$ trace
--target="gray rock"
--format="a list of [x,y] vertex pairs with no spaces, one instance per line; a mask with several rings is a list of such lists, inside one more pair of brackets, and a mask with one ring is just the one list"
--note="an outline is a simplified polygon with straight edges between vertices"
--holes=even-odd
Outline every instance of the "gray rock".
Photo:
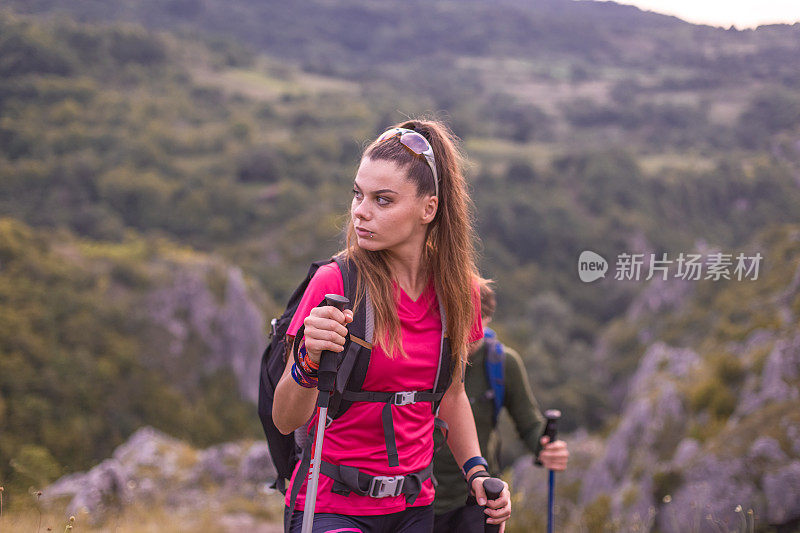
[[49,487],[44,493],[49,502],[69,497],[68,512],[75,514],[85,509],[96,524],[101,522],[112,512],[117,512],[128,504],[163,505],[170,509],[196,509],[214,505],[229,498],[241,498],[252,499],[258,492],[259,487],[274,479],[275,471],[270,460],[266,443],[236,442],[226,443],[198,451],[181,441],[168,436],[147,426],[133,434],[128,441],[115,450],[112,457],[87,472],[67,475]]
[[244,479],[253,483],[263,483],[268,480],[275,478],[277,474],[270,455],[266,442],[260,442],[258,443],[253,443],[247,450],[241,465],[241,477]]
[[800,401],[800,391],[796,384],[800,374],[800,335],[796,335],[788,339],[782,338],[775,341],[773,348],[768,356],[761,375],[750,375],[745,384],[741,399],[734,414],[735,419],[740,419],[756,411],[771,402],[776,401],[795,400]]
[[766,522],[772,524],[782,524],[794,520],[800,519],[800,461],[793,461],[790,465],[775,472],[767,473],[763,478],[763,489],[767,504],[766,513]]
[[131,492],[128,487],[127,472],[123,465],[113,459],[107,459],[85,474],[72,474],[61,479],[49,487],[44,493],[43,501],[52,501],[65,497],[72,497],[67,509],[68,514],[77,514],[83,511],[87,511],[93,522],[97,523],[106,513],[120,508],[131,501],[132,497]]
[[747,457],[750,461],[759,463],[764,468],[779,466],[786,463],[788,458],[785,453],[781,450],[780,444],[774,439],[763,436],[756,439],[750,448]]
[[[629,306],[626,314],[628,319],[634,322],[645,316],[676,309],[681,307],[694,291],[693,282],[673,277],[664,280],[656,273],[646,286],[637,296]],[[647,276],[644,272],[643,278]]]
[[[593,501],[601,494],[616,494],[621,492],[619,487],[624,485],[651,486],[645,475],[639,479],[633,479],[633,473],[636,468],[649,473],[661,461],[674,455],[670,447],[677,446],[680,436],[672,428],[680,425],[685,416],[682,398],[673,381],[675,377],[683,377],[694,370],[699,361],[697,354],[690,350],[672,348],[662,343],[656,343],[648,349],[631,381],[628,398],[616,430],[608,437],[603,454],[589,469],[584,478],[579,501],[583,506]],[[644,491],[637,510],[644,517],[654,503],[649,491]]]
[[777,400],[796,399],[800,398],[800,391],[790,384],[797,379],[800,372],[800,335],[790,340],[779,339],[767,360],[762,377],[762,400]]
[[785,432],[791,444],[793,453],[796,458],[800,459],[800,427],[794,424],[789,423],[784,426]]
[[[240,269],[207,262],[180,269],[176,274],[171,286],[156,291],[149,296],[147,306],[150,317],[168,333],[167,354],[175,357],[182,354],[192,331],[199,337],[208,349],[208,353],[203,355],[203,371],[210,372],[225,367],[230,367],[237,378],[242,397],[256,403],[258,398],[257,380],[252,377],[258,375],[261,353],[266,342],[263,330],[265,320],[253,300]],[[208,282],[209,274],[224,268],[224,295],[222,301],[212,292]]]
[[690,438],[684,438],[678,445],[675,453],[673,457],[672,462],[674,468],[681,468],[688,464],[698,453],[701,449],[700,444],[697,440]]
[[670,533],[680,533],[686,531],[719,531],[719,525],[725,531],[737,528],[741,517],[736,511],[737,504],[745,511],[752,507],[759,515],[763,509],[763,502],[756,487],[748,478],[746,461],[742,458],[721,460],[712,455],[706,455],[689,469],[683,470],[684,478],[683,483],[672,495],[671,502],[661,506],[658,516],[657,523],[660,530]]

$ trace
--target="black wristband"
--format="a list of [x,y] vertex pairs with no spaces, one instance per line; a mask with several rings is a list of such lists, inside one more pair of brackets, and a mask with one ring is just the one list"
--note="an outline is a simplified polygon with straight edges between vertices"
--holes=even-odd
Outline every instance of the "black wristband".
[[491,476],[488,471],[484,470],[479,470],[471,475],[467,481],[469,490],[472,491],[472,485],[473,481],[477,478],[481,478],[485,477],[487,478],[491,477]]
[[462,467],[463,476],[467,477],[469,471],[476,466],[481,465],[486,469],[488,469],[488,463],[484,457],[480,456],[474,456],[466,461]]

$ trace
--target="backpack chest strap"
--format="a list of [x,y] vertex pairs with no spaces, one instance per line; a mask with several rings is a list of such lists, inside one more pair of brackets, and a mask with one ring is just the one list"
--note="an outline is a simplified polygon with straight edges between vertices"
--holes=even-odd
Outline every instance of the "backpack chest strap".
[[332,491],[343,496],[347,496],[352,492],[362,496],[367,496],[375,498],[393,497],[404,495],[408,505],[413,504],[421,491],[423,483],[432,476],[433,466],[432,462],[425,468],[412,474],[389,476],[373,476],[360,471],[355,467],[343,465],[338,465],[322,461],[320,472],[334,480]]
[[381,415],[382,425],[386,447],[389,466],[399,466],[399,456],[396,441],[396,435],[393,420],[392,405],[400,406],[423,402],[438,402],[443,396],[445,392],[421,391],[405,391],[395,392],[373,391],[351,391],[345,390],[342,394],[345,400],[356,402],[364,402],[385,403]]
[[444,392],[433,392],[432,390],[420,391],[404,391],[396,392],[374,391],[352,391],[346,390],[342,393],[345,400],[356,402],[364,402],[383,403],[400,406],[424,402],[433,402],[440,401],[444,395]]

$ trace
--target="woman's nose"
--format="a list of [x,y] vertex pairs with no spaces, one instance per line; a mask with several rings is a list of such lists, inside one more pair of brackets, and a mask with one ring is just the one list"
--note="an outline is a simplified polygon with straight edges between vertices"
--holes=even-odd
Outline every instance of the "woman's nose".
[[366,203],[363,199],[359,201],[354,199],[352,209],[353,217],[360,219],[369,219],[369,213],[366,207]]

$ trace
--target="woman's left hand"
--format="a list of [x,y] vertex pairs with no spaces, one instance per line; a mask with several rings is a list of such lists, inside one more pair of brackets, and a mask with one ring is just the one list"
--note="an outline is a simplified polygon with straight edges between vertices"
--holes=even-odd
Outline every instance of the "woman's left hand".
[[486,522],[490,524],[501,524],[500,533],[504,532],[505,521],[511,516],[511,500],[509,488],[507,483],[503,481],[504,488],[499,498],[495,500],[488,501],[483,487],[483,481],[488,478],[479,478],[473,480],[471,487],[476,499],[478,505],[486,505],[485,513],[488,517]]

